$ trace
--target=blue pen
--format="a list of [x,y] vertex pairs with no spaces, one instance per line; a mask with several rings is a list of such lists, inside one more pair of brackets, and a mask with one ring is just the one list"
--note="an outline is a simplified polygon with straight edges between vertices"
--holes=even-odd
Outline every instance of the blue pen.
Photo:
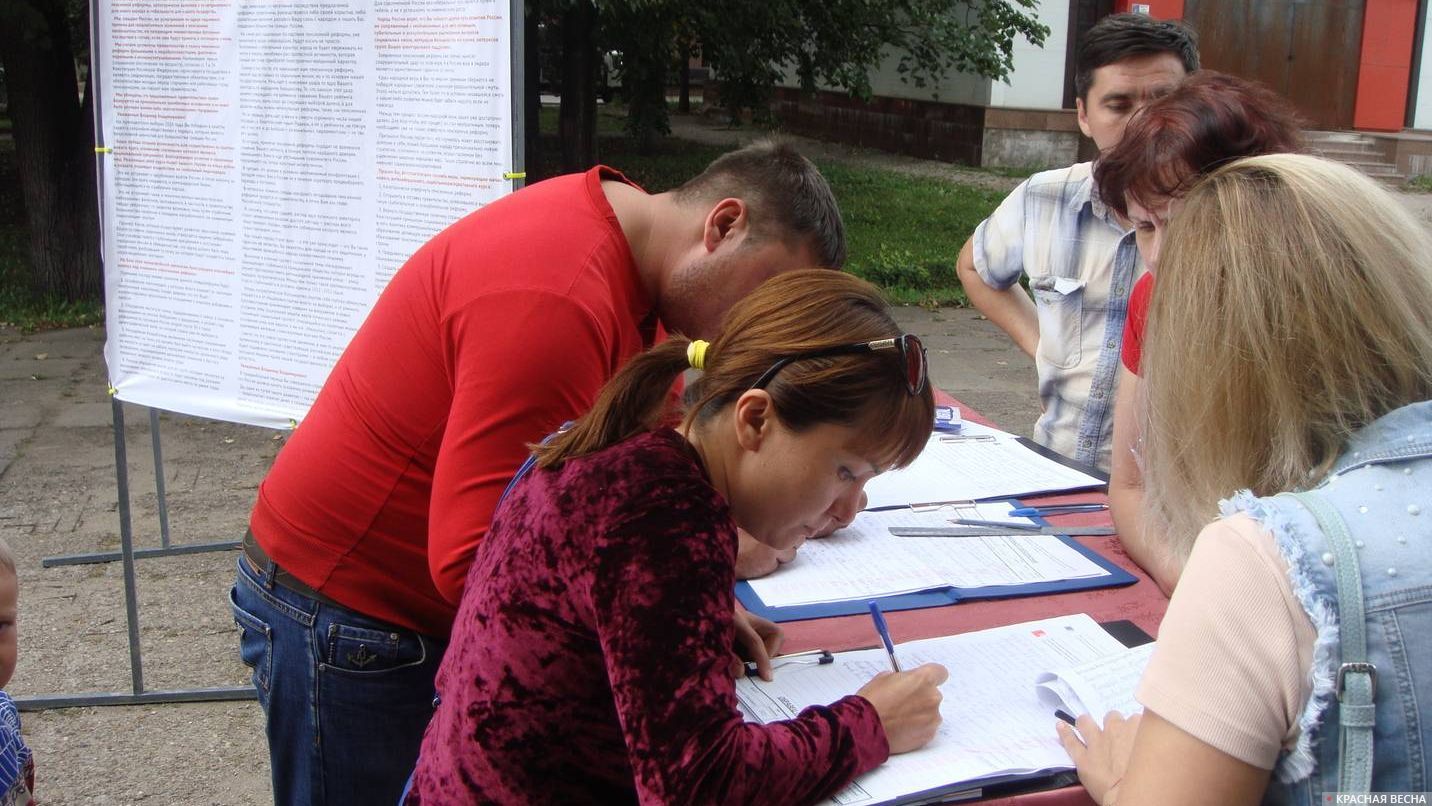
[[893,670],[898,673],[902,671],[895,654],[894,646],[878,602],[871,599],[868,604],[875,627],[888,654]]
[[1052,515],[1102,511],[1107,509],[1108,505],[1104,503],[1084,503],[1078,504],[1052,505],[1044,507],[1021,507],[1012,509],[1007,515],[1017,517],[1041,517]]

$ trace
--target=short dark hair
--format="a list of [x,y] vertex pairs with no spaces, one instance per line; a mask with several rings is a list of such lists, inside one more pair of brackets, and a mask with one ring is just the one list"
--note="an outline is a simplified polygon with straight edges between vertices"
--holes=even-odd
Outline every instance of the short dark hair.
[[817,167],[787,142],[775,139],[764,139],[718,157],[701,173],[674,190],[675,198],[683,202],[711,202],[728,197],[742,199],[751,211],[752,232],[760,239],[769,238],[781,241],[805,241],[811,245],[820,264],[825,268],[840,269],[846,260],[845,230],[838,206],[829,185]]
[[1144,14],[1122,13],[1106,16],[1088,30],[1081,40],[1076,65],[1075,90],[1078,98],[1086,99],[1093,82],[1093,74],[1098,68],[1133,57],[1169,53],[1179,58],[1186,72],[1191,74],[1199,69],[1199,58],[1196,32],[1182,21],[1158,20]]

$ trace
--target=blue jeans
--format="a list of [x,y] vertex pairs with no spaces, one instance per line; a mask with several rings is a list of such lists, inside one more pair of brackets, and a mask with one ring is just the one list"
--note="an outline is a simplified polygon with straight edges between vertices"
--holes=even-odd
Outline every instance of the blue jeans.
[[422,737],[433,711],[435,674],[447,644],[342,607],[326,604],[274,584],[269,574],[258,574],[241,555],[230,604],[240,629],[240,657],[253,671],[253,681],[266,716],[275,804],[395,804],[417,759]]

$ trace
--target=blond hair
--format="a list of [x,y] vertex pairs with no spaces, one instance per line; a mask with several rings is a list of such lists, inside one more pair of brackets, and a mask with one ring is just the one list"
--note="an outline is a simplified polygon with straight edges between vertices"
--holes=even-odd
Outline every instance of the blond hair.
[[1389,411],[1432,395],[1432,238],[1389,192],[1348,167],[1311,156],[1284,154],[1246,158],[1218,170],[1194,187],[1171,226],[1150,310],[1144,351],[1145,463],[1148,515],[1165,520],[1171,557],[1184,560],[1202,526],[1216,517],[1218,500],[1246,487],[1259,496],[1312,486],[1326,474],[1351,434]]

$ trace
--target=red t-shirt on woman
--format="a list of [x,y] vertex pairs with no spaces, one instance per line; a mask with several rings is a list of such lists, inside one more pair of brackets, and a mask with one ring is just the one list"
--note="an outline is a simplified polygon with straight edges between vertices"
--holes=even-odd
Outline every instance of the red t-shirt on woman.
[[1148,311],[1154,287],[1154,274],[1148,271],[1135,284],[1132,290],[1128,306],[1127,318],[1122,340],[1121,359],[1124,366],[1136,375],[1140,375],[1141,359],[1144,333],[1147,321]]

